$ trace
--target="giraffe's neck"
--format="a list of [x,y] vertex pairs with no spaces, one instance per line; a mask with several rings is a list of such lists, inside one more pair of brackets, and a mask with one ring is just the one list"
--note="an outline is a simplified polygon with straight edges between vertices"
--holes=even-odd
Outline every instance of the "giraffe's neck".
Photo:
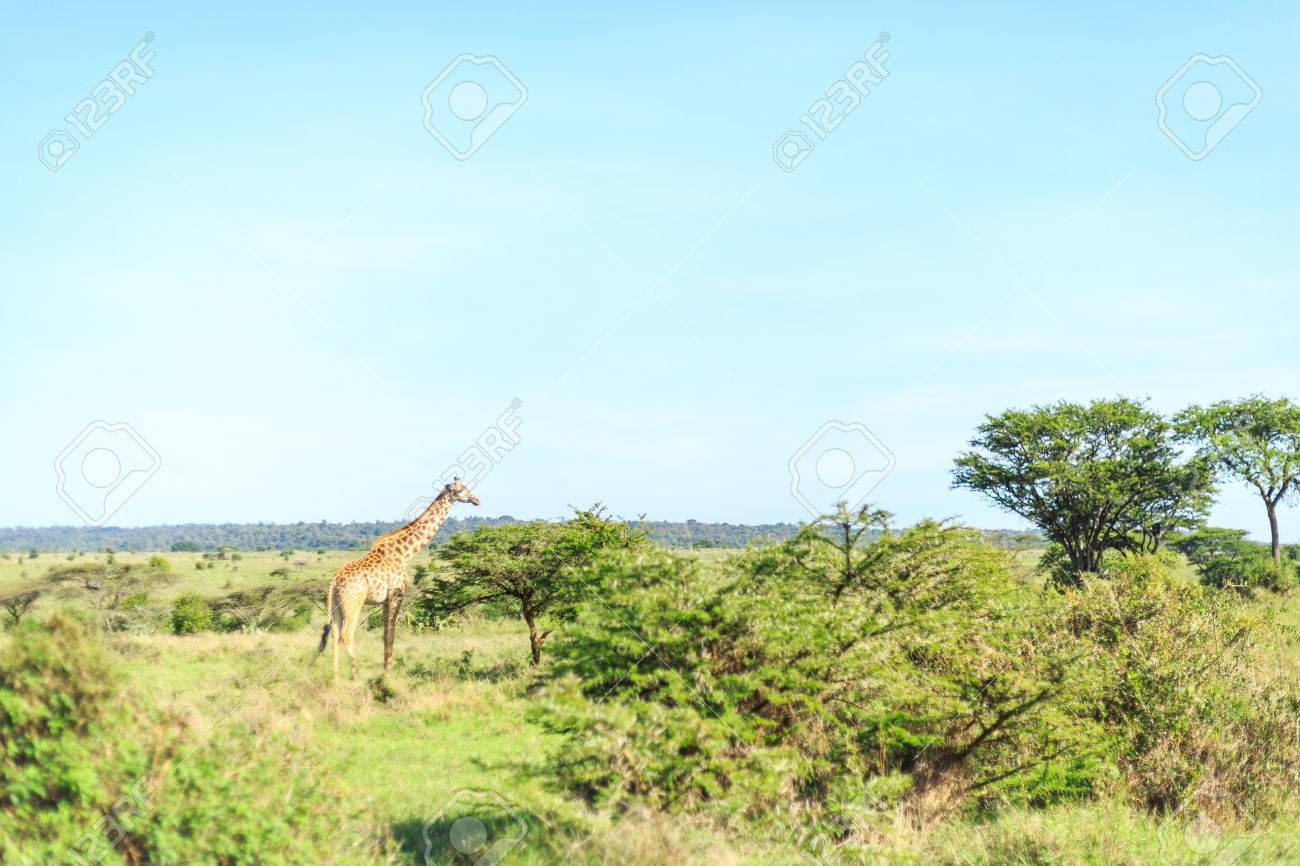
[[404,564],[416,556],[433,538],[448,517],[454,501],[449,493],[444,490],[425,510],[421,515],[405,527],[379,540],[375,546],[400,559]]

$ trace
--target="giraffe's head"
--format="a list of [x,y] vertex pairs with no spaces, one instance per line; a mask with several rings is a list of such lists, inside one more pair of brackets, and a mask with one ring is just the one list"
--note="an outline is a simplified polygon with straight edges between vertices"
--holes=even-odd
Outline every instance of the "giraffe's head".
[[454,502],[466,502],[479,507],[480,501],[462,481],[458,478],[454,478],[452,482],[448,484],[444,487],[444,492],[448,494]]

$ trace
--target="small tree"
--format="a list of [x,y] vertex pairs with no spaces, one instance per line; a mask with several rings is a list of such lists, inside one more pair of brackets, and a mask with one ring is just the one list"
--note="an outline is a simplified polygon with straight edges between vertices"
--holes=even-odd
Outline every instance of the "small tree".
[[486,605],[519,616],[527,624],[532,665],[540,663],[541,648],[554,629],[554,623],[571,617],[574,605],[586,588],[573,569],[590,564],[603,550],[629,548],[645,543],[643,532],[624,521],[604,516],[598,504],[587,510],[576,510],[573,518],[560,522],[537,521],[481,527],[471,532],[457,533],[437,550],[436,556],[450,566],[451,578],[430,581],[414,604],[424,619],[436,624],[473,605]]
[[1300,488],[1300,407],[1285,399],[1272,400],[1256,396],[1236,401],[1223,401],[1204,408],[1194,405],[1178,415],[1177,420],[1182,438],[1198,445],[1198,453],[1211,460],[1222,473],[1241,480],[1253,487],[1264,503],[1270,524],[1272,557],[1275,563],[1281,564],[1281,549],[1277,513],[1277,505]]
[[10,616],[13,625],[18,625],[22,619],[31,609],[39,598],[48,590],[49,586],[44,584],[36,587],[29,587],[24,590],[0,596],[0,604]]
[[1069,562],[1076,583],[1080,574],[1099,572],[1104,551],[1156,552],[1168,533],[1200,524],[1208,510],[1213,488],[1212,466],[1203,456],[1180,461],[1173,424],[1138,402],[1122,398],[1083,405],[1065,402],[990,415],[970,444],[973,450],[957,458],[953,484],[985,494],[997,505],[1034,523],[1050,541],[1060,544]]
[[325,582],[321,580],[307,580],[289,584],[267,584],[229,593],[212,601],[210,605],[221,627],[253,633],[280,630],[305,622],[325,595]]
[[174,578],[169,572],[156,568],[143,567],[137,564],[86,563],[53,569],[47,576],[47,581],[68,586],[71,593],[88,601],[95,610],[101,627],[112,632],[116,626],[115,616],[129,598],[141,596],[153,588],[171,582]]

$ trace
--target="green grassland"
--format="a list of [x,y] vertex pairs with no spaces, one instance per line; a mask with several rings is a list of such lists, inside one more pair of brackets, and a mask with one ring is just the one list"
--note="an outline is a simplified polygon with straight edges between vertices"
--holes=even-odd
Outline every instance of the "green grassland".
[[[652,864],[815,864],[795,829],[771,828],[761,837],[733,824],[633,810],[616,819],[589,810],[541,781],[531,770],[558,744],[559,735],[545,732],[527,719],[532,681],[525,634],[518,623],[472,616],[436,632],[398,628],[395,670],[381,688],[373,680],[380,670],[380,633],[364,629],[358,637],[359,676],[331,682],[328,655],[316,653],[324,607],[311,623],[287,633],[118,633],[105,638],[126,672],[130,693],[176,716],[201,740],[228,726],[248,733],[247,749],[257,749],[265,736],[291,742],[308,755],[315,773],[356,811],[347,828],[376,862],[425,863],[426,835],[432,836],[431,863],[470,863],[447,846],[451,829],[439,812],[464,789],[492,792],[514,820],[502,831],[522,836],[502,862],[515,865],[563,862],[641,866]],[[873,847],[870,862],[980,864],[1018,863],[1173,864],[1214,863],[1300,863],[1295,810],[1265,824],[1227,829],[1201,827],[1190,841],[1185,828],[1116,802],[1103,801],[1028,811],[1010,810],[993,819],[977,820],[955,815],[922,827],[901,821]],[[262,551],[219,560],[188,553],[165,553],[174,579],[150,594],[161,605],[187,592],[212,597],[269,583],[325,579],[356,552]],[[1281,608],[1274,641],[1258,664],[1285,678],[1299,674],[1300,599],[1292,597],[1258,603]],[[108,553],[44,553],[34,559],[14,552],[0,559],[0,591],[12,590],[58,566],[107,559]],[[49,595],[32,611],[37,617],[77,601]],[[690,551],[715,569],[724,551]],[[148,562],[150,553],[116,554],[116,563]],[[1016,553],[1030,581],[1033,551]],[[322,852],[318,862],[337,862],[332,852]]]

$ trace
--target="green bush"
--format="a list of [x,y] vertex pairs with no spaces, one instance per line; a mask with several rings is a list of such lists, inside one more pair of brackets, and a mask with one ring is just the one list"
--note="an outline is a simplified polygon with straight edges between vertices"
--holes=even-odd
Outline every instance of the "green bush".
[[172,608],[171,623],[173,632],[178,635],[192,634],[209,629],[213,622],[213,612],[207,600],[196,594],[186,594],[177,598]]
[[105,653],[89,639],[80,623],[57,614],[42,627],[30,621],[19,624],[0,659],[0,735],[5,747],[0,753],[0,815],[39,814],[65,803],[73,807],[102,804],[105,784],[100,760],[112,756],[116,747],[103,736],[103,729],[114,713],[113,695],[119,683]]
[[148,567],[162,571],[170,571],[172,567],[170,562],[161,555],[152,555],[148,561]]
[[1294,584],[1296,565],[1288,558],[1280,564],[1274,562],[1268,547],[1247,540],[1247,531],[1208,527],[1173,540],[1171,547],[1184,555],[1197,570],[1203,582],[1211,586],[1246,591],[1257,589],[1280,590]]
[[927,521],[905,530],[874,534],[884,515],[842,513],[805,528],[789,543],[751,551],[710,571],[698,559],[659,551],[607,555],[579,574],[602,592],[580,605],[556,643],[532,714],[563,739],[545,769],[559,786],[598,807],[620,810],[642,805],[669,812],[700,811],[777,819],[842,844],[864,846],[903,812],[922,818],[958,809],[981,813],[1117,795],[1155,812],[1200,807],[1207,791],[1229,799],[1242,814],[1265,815],[1275,797],[1300,783],[1300,693],[1260,681],[1254,641],[1266,623],[1248,614],[1237,595],[1172,577],[1165,557],[1116,554],[1075,586],[1044,594],[1019,578],[1007,553],[991,548],[974,530]]
[[105,653],[76,621],[58,615],[44,624],[23,623],[0,651],[0,827],[0,863],[97,863],[109,866],[150,863],[217,863],[224,864],[375,863],[379,858],[370,841],[354,833],[358,813],[338,807],[347,797],[322,784],[319,767],[300,751],[230,723],[204,739],[188,740],[178,723],[157,716],[120,689],[118,675]]
[[1077,578],[1064,547],[1057,543],[1051,543],[1046,548],[1037,563],[1036,570],[1047,577],[1047,585],[1062,588],[1077,585]]
[[1014,579],[1007,555],[985,543],[976,531],[933,522],[870,539],[882,515],[863,512],[813,524],[787,544],[755,551],[727,565],[721,575],[701,573],[699,560],[659,552],[606,558],[584,573],[603,596],[579,606],[574,621],[558,642],[538,718],[566,736],[550,770],[561,785],[594,803],[622,806],[641,801],[671,811],[711,805],[747,813],[787,808],[810,818],[824,832],[841,835],[902,798],[916,804],[946,790],[976,802],[1002,796],[1043,803],[1089,794],[1097,769],[1084,753],[1096,726],[1060,710],[1072,690],[1066,678],[1068,656],[1054,640],[1044,640],[1042,597]]
[[1271,794],[1300,782],[1300,747],[1294,736],[1300,728],[1300,699],[1294,689],[1283,691],[1257,680],[1252,653],[1263,622],[1246,611],[1234,594],[1174,579],[1165,559],[1155,556],[1112,558],[1102,575],[1085,579],[1083,587],[1064,596],[1064,635],[1077,643],[1083,656],[1079,677],[1087,683],[1075,712],[1102,727],[1108,759],[1116,766],[1132,799],[1155,810],[1179,809],[1198,791],[1213,790],[1252,813],[1266,808]]

